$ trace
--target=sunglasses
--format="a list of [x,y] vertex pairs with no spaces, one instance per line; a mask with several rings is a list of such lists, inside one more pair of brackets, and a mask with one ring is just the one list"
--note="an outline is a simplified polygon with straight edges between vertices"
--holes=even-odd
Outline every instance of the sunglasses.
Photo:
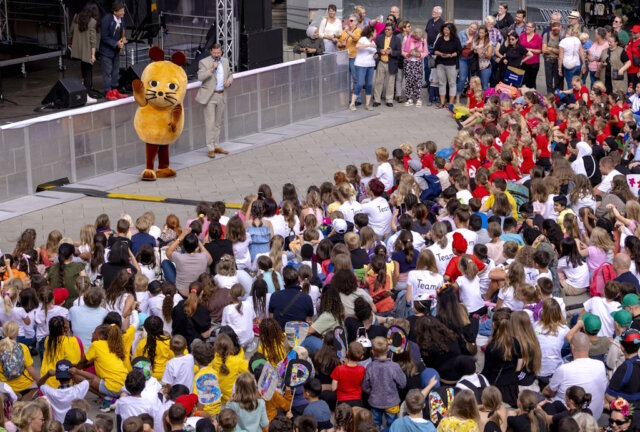
[[609,425],[614,425],[621,426],[628,422],[630,420],[615,420],[611,418],[609,420]]
[[350,19],[349,22],[355,22],[355,20],[354,19]]

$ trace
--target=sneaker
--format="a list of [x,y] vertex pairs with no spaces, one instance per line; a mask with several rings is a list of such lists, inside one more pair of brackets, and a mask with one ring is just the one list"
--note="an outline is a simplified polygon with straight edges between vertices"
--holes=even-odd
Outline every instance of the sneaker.
[[356,107],[355,104],[351,104],[350,103],[349,108],[351,111],[356,111]]
[[405,102],[404,106],[409,107],[413,106],[413,103],[411,99],[409,99]]
[[373,107],[371,105],[367,105],[366,108],[367,111],[373,111]]
[[422,106],[422,101],[420,100],[419,99],[416,103],[416,108],[421,108]]
[[360,101],[356,101],[355,104],[356,107],[362,105],[362,102]]
[[108,397],[104,397],[102,401],[102,403],[99,409],[101,412],[106,413],[111,412],[112,398]]
[[92,96],[87,95],[86,105],[94,104],[97,103],[97,99],[90,97]]
[[433,104],[433,103],[430,99],[427,104],[427,106],[431,107]]
[[130,97],[128,96],[130,95],[120,93],[117,89],[114,89],[113,91],[115,95],[118,99],[122,99]]
[[107,90],[106,97],[105,95],[106,100],[110,101],[114,101],[118,99],[118,97],[114,94],[114,90],[109,90],[108,92]]

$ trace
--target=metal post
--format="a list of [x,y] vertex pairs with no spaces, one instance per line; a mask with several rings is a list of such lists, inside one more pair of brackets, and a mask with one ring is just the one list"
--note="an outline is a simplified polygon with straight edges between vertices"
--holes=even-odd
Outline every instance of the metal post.
[[222,46],[223,54],[229,61],[231,69],[234,70],[236,65],[236,48],[235,43],[236,27],[236,23],[234,15],[234,0],[216,0],[216,18],[217,40]]
[[0,40],[4,41],[11,42],[11,36],[9,31],[8,20],[7,4],[9,0],[0,0]]

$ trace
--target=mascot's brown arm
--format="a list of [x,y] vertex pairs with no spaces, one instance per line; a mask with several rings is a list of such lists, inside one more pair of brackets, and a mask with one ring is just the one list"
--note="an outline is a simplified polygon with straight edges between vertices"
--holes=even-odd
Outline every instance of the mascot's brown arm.
[[177,104],[172,110],[171,115],[171,121],[169,124],[169,126],[172,132],[175,132],[177,124],[182,114],[183,109],[181,104]]
[[140,107],[145,107],[148,103],[144,94],[144,85],[141,80],[137,79],[132,81],[132,86],[134,98],[137,103]]

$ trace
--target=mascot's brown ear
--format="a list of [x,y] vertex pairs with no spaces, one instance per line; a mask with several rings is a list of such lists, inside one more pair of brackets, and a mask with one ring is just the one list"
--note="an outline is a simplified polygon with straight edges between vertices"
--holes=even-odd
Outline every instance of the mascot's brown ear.
[[174,53],[171,57],[171,61],[175,64],[179,66],[182,66],[186,64],[186,57],[184,53],[180,51]]
[[150,58],[153,62],[158,61],[163,61],[164,59],[164,53],[162,49],[158,46],[152,46],[149,50],[149,56]]

